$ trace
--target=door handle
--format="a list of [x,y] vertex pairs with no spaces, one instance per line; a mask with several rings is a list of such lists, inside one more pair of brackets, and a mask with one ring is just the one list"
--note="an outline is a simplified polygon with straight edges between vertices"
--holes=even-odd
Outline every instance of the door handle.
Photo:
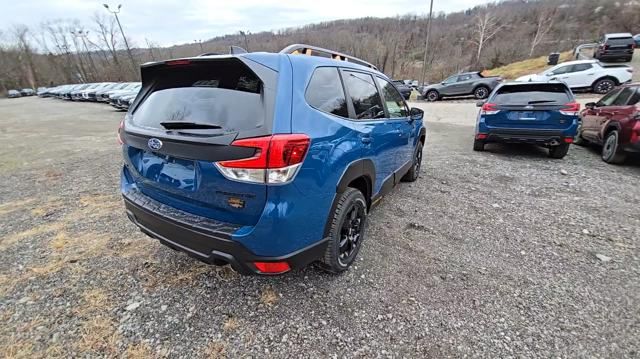
[[367,135],[366,136],[362,136],[361,138],[361,142],[364,144],[369,144],[373,141],[372,140],[371,136]]

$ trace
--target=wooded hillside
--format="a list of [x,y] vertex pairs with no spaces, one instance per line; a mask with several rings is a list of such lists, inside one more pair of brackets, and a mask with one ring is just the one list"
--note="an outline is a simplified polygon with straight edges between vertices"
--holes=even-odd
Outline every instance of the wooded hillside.
[[[419,79],[423,56],[427,27],[427,16],[408,15],[392,18],[366,18],[334,21],[308,25],[303,27],[251,34],[241,33],[218,37],[202,42],[162,48],[145,39],[142,43],[128,39],[132,49],[130,57],[125,49],[123,40],[114,19],[97,12],[92,18],[72,20],[46,20],[39,27],[16,26],[0,30],[0,92],[10,88],[45,86],[52,84],[117,80],[133,80],[137,78],[137,64],[156,60],[197,55],[204,52],[227,53],[229,44],[247,47],[249,51],[278,51],[291,43],[305,43],[333,49],[360,57],[374,64],[389,76],[401,79]],[[582,42],[591,42],[605,32],[640,32],[640,0],[506,0],[456,13],[434,15],[429,51],[427,55],[427,81],[439,81],[450,73],[463,70],[492,68],[555,51],[567,50]]]

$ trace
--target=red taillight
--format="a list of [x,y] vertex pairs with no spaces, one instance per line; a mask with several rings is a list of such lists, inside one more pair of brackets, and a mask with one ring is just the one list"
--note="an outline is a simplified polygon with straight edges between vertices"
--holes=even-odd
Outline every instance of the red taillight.
[[230,145],[234,146],[255,148],[256,152],[252,158],[217,162],[222,166],[230,168],[247,168],[256,169],[279,168],[297,164],[302,162],[307,151],[310,141],[308,136],[300,134],[285,134],[264,137],[236,140]]
[[499,112],[498,107],[498,105],[493,103],[485,103],[481,108],[481,114],[486,115],[491,115],[495,114]]
[[165,64],[169,66],[180,66],[192,64],[190,60],[169,60],[171,61],[166,61]]
[[483,140],[487,138],[489,134],[479,133],[476,135],[476,139],[481,140]]
[[563,115],[576,116],[579,114],[580,109],[580,105],[579,103],[574,101],[575,102],[568,103],[563,106],[560,111]]
[[290,265],[286,262],[254,262],[255,267],[262,273],[269,274],[281,274],[286,272],[290,270]]
[[119,145],[123,145],[124,143],[123,139],[122,138],[122,132],[124,128],[124,118],[120,123],[117,132],[117,140]]
[[310,140],[307,135],[299,134],[279,134],[271,136],[245,139],[233,141],[232,146],[255,148],[254,156],[250,158],[217,162],[216,165],[227,178],[241,181],[259,183],[285,183],[293,179],[309,148]]
[[563,139],[564,143],[570,144],[573,143],[574,139],[575,138],[570,137],[566,137]]

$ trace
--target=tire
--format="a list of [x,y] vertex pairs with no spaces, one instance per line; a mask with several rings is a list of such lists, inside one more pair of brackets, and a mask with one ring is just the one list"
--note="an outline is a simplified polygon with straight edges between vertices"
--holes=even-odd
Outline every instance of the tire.
[[345,271],[354,263],[363,241],[366,227],[367,211],[366,201],[364,195],[358,190],[354,188],[348,188],[340,195],[335,211],[331,214],[332,218],[329,241],[324,255],[321,261],[321,268],[328,272],[336,274]]
[[615,81],[613,79],[607,78],[603,78],[605,79],[600,79],[595,82],[592,87],[592,90],[594,93],[603,95],[606,94],[612,90],[616,85]]
[[607,134],[603,143],[601,156],[604,161],[610,164],[620,164],[624,162],[626,155],[619,147],[619,132],[616,130],[612,130]]
[[417,147],[414,155],[413,162],[410,170],[403,176],[401,180],[405,182],[413,182],[417,180],[419,176],[421,167],[423,147],[423,143],[421,141]]
[[489,96],[490,92],[489,88],[485,86],[478,86],[474,91],[474,97],[479,100],[481,100],[486,98]]
[[480,151],[478,152],[484,151],[485,144],[486,143],[480,140],[474,139],[473,150],[476,151]]
[[440,96],[438,92],[434,90],[431,90],[426,93],[425,98],[428,100],[426,101],[433,102],[438,101],[440,98]]
[[561,159],[565,157],[568,152],[570,145],[568,144],[561,144],[559,145],[553,146],[549,148],[549,157],[552,158],[557,159]]

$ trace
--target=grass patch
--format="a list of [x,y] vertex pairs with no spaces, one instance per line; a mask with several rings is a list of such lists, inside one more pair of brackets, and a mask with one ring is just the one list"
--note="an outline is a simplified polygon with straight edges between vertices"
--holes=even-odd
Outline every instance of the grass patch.
[[[541,56],[543,57],[534,58],[514,63],[493,69],[485,71],[486,76],[500,76],[506,79],[514,79],[521,76],[532,74],[539,73],[550,67],[547,63],[547,56]],[[567,51],[560,54],[560,62],[568,61],[572,59],[573,55],[573,51]]]
[[6,203],[0,204],[0,215],[4,215],[21,209],[26,206],[34,202],[35,200],[31,198],[31,199],[20,200]]
[[214,342],[210,342],[205,350],[204,355],[205,353],[205,358],[212,359],[218,359],[227,358],[226,350],[226,346],[224,342],[216,341],[212,341]]
[[22,232],[16,233],[0,239],[0,250],[5,250],[14,244],[23,240],[26,239],[51,232],[57,232],[61,230],[64,223],[56,222],[54,223],[49,223],[36,226]]
[[260,302],[270,307],[276,305],[279,300],[279,296],[277,292],[271,287],[269,286],[264,289],[261,293],[260,298]]
[[144,343],[136,343],[138,344],[133,344],[128,347],[124,354],[124,357],[130,359],[140,359],[153,358],[155,357],[154,353],[148,345]]
[[229,332],[237,330],[240,326],[240,324],[239,320],[234,317],[230,317],[225,320],[225,321],[223,325],[223,329],[225,332]]

